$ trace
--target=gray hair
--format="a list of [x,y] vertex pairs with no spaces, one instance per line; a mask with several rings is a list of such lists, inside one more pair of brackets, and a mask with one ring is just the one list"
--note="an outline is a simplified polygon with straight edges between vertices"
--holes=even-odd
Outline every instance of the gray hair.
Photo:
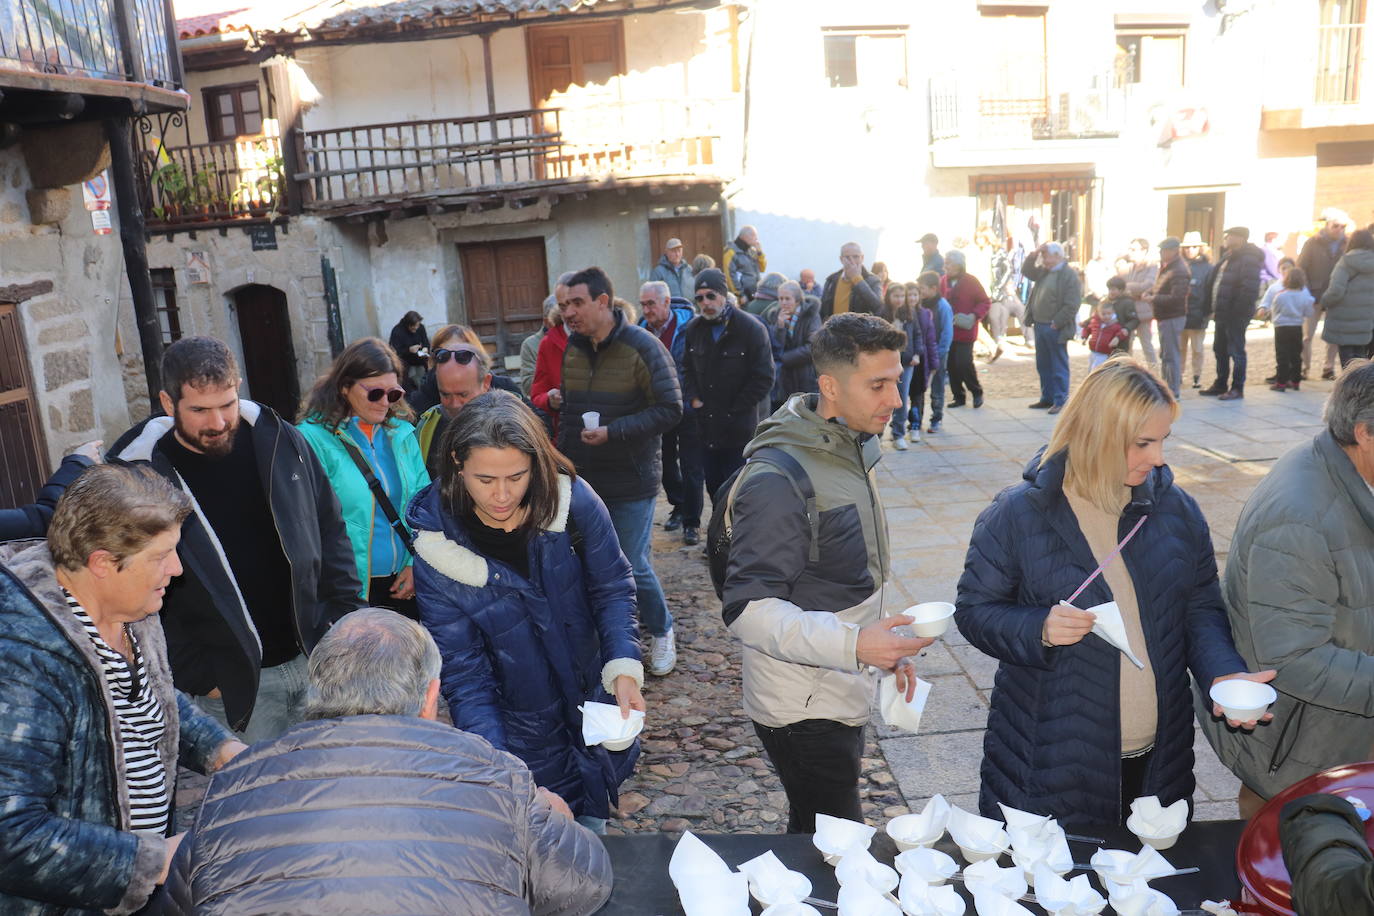
[[799,283],[795,281],[789,280],[780,284],[777,290],[780,298],[784,291],[790,292],[794,300],[800,305],[803,301],[804,293]]
[[1064,257],[1064,250],[1061,244],[1057,242],[1052,241],[1046,243],[1044,247],[1045,253],[1060,257]]
[[567,286],[569,281],[579,272],[575,271],[565,271],[564,273],[560,274],[556,281],[556,285],[561,286]]
[[551,294],[543,301],[544,317],[545,325],[554,325],[562,323],[562,314],[559,308],[556,296]]
[[945,254],[944,259],[946,263],[951,263],[956,264],[962,268],[966,268],[967,264],[966,257],[962,251],[956,249],[952,249]]
[[306,695],[305,718],[310,720],[360,715],[388,715],[417,716],[422,710],[429,683],[440,675],[441,658],[433,638],[421,625],[385,608],[369,607],[346,614],[322,638],[308,658],[309,681]]
[[1367,431],[1374,432],[1374,362],[1366,360],[1357,360],[1351,362],[1346,370],[1338,377],[1325,405],[1324,418],[1329,431],[1338,444],[1345,446],[1357,445],[1356,428],[1362,425]]
[[671,299],[671,291],[667,283],[662,281],[648,281],[643,284],[640,291],[641,296],[647,293],[653,297],[656,301],[666,302]]

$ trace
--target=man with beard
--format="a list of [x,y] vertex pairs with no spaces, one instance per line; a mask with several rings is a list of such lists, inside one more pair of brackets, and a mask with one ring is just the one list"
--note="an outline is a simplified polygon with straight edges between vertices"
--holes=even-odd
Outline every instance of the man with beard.
[[205,337],[188,337],[171,344],[163,354],[160,402],[165,415],[150,417],[121,436],[109,453],[112,460],[148,464],[190,494],[195,509],[185,523],[178,551],[185,572],[167,588],[161,617],[175,684],[249,744],[277,736],[302,719],[306,684],[306,655],[332,622],[360,606],[356,565],[337,499],[313,451],[298,431],[268,407],[237,395],[241,377],[234,356],[223,342]]

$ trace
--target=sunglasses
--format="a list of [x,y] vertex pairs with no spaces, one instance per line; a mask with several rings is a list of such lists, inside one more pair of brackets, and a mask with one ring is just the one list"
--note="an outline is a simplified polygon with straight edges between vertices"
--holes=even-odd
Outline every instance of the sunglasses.
[[696,302],[708,301],[712,301],[719,298],[719,294],[715,292],[707,292],[703,294],[699,294],[694,297]]
[[436,365],[444,364],[451,358],[459,365],[467,365],[477,358],[476,350],[466,348],[458,349],[439,348],[434,351],[434,358]]
[[384,397],[391,405],[400,400],[405,394],[404,389],[397,387],[388,388],[384,387],[371,388],[359,382],[357,384],[367,392],[367,401],[375,403],[380,402]]

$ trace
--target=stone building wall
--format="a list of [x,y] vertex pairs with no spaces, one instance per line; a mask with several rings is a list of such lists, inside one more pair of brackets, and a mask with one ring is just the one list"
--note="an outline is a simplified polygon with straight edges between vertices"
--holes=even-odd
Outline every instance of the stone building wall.
[[140,360],[137,335],[116,337],[116,309],[126,284],[122,268],[122,253],[117,235],[96,235],[78,186],[36,192],[20,148],[0,149],[0,301],[17,302],[49,458],[54,464],[75,445],[100,437],[109,443],[129,425],[131,411],[138,409],[126,398],[121,369],[122,359]]

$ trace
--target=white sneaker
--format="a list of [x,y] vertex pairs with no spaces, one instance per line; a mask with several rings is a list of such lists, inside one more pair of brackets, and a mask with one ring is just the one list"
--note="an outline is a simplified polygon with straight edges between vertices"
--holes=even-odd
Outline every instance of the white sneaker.
[[921,438],[919,429],[913,428],[908,433],[908,440],[913,443],[917,443],[921,441]]
[[674,670],[677,656],[674,631],[670,628],[664,636],[651,636],[648,669],[649,674],[660,677],[668,675]]
[[893,443],[895,450],[904,451],[908,449],[908,443],[905,437],[898,436],[894,439]]

